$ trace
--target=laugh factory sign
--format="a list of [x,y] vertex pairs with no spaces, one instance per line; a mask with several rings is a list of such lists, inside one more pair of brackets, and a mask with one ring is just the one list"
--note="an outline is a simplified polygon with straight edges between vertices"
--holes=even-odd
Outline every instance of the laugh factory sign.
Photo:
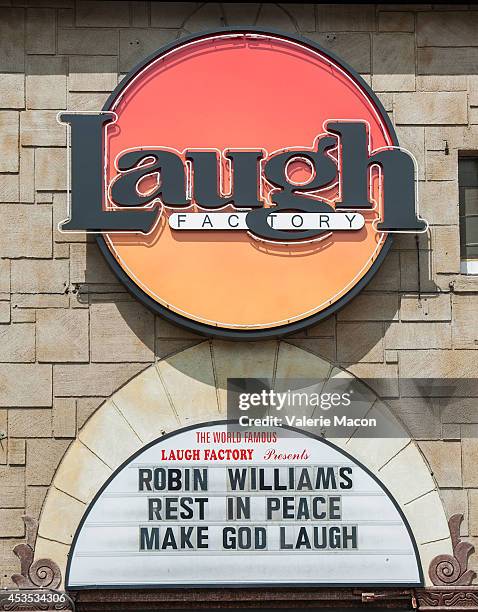
[[141,301],[170,320],[200,332],[232,338],[259,338],[294,331],[328,316],[354,296],[371,279],[391,245],[391,233],[424,231],[427,225],[416,213],[414,161],[409,153],[399,148],[394,129],[382,105],[359,75],[310,41],[259,30],[226,29],[179,40],[153,54],[123,79],[100,113],[62,113],[59,119],[70,126],[71,155],[70,218],[61,225],[62,231],[96,232],[100,247],[116,274]]
[[162,437],[137,453],[115,472],[93,500],[79,527],[71,549],[66,581],[69,588],[148,586],[284,585],[419,585],[422,579],[416,544],[409,526],[400,508],[376,477],[351,457],[328,442],[300,431],[280,428],[265,432],[231,431],[225,421],[185,429]]

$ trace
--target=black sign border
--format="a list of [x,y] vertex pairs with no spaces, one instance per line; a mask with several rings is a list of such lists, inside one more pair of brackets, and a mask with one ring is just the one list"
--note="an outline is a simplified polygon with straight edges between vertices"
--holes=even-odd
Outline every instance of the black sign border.
[[419,577],[419,582],[413,583],[327,583],[285,583],[221,584],[214,585],[208,584],[163,584],[153,585],[149,584],[113,585],[94,585],[70,586],[69,581],[71,566],[75,551],[76,544],[86,519],[99,498],[110,483],[126,466],[142,453],[153,446],[167,439],[191,430],[227,424],[238,424],[239,420],[214,420],[216,421],[203,422],[175,430],[153,440],[136,451],[114,470],[92,499],[82,517],[74,535],[69,551],[65,575],[65,587],[66,591],[123,589],[129,590],[134,589],[197,589],[258,588],[268,587],[305,588],[309,587],[326,588],[408,588],[424,586],[424,575],[420,555],[414,534],[404,513],[393,495],[374,473],[351,454],[324,438],[301,429],[284,425],[280,428],[300,434],[325,444],[344,456],[365,471],[378,485],[386,494],[398,512],[408,532],[414,551]]
[[[260,329],[233,329],[199,322],[179,314],[155,301],[130,278],[119,264],[116,258],[109,249],[102,234],[96,236],[97,243],[104,257],[114,273],[132,295],[152,311],[174,324],[178,325],[202,336],[230,340],[256,340],[278,338],[300,331],[325,319],[340,309],[359,293],[370,281],[381,265],[392,245],[393,239],[389,232],[380,252],[368,271],[347,293],[331,305],[319,312],[288,324]],[[334,54],[317,43],[300,35],[285,33],[274,28],[248,27],[227,27],[205,31],[179,38],[155,51],[132,69],[115,88],[103,106],[103,111],[109,111],[111,106],[123,90],[150,62],[173,49],[188,43],[211,36],[227,33],[243,33],[268,34],[302,44],[329,57],[354,78],[374,103],[392,138],[393,146],[399,146],[398,139],[393,125],[380,100],[362,77],[352,68]]]

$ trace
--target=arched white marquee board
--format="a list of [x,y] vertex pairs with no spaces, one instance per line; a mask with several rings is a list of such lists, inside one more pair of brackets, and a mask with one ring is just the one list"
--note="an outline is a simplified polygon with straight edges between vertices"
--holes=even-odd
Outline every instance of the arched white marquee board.
[[[66,588],[212,586],[306,585],[329,586],[375,585],[386,586],[410,586],[424,584],[416,542],[404,514],[389,492],[371,472],[351,456],[328,441],[298,430],[274,429],[276,440],[251,441],[245,438],[227,441],[227,422],[217,421],[185,428],[159,438],[138,451],[116,470],[96,495],[79,525],[71,547],[66,578]],[[189,450],[189,460],[179,456],[183,450]]]

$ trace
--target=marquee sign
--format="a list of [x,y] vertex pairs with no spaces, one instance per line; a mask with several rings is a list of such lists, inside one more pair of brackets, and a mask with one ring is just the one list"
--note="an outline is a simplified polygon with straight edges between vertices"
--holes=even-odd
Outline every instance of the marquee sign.
[[99,245],[116,274],[141,301],[171,320],[200,332],[232,338],[258,338],[297,330],[329,315],[355,295],[373,276],[391,245],[391,232],[424,231],[427,223],[417,215],[414,160],[409,153],[399,147],[393,127],[380,102],[358,74],[311,41],[271,31],[226,28],[219,31],[181,39],[156,52],[124,78],[99,113],[62,113],[59,119],[70,126],[71,155],[70,218],[61,225],[61,230],[97,232]]
[[424,584],[415,540],[401,509],[378,479],[361,464],[326,440],[296,429],[278,428],[265,432],[231,431],[223,420],[177,431],[153,442],[129,459],[111,476],[90,505],[73,540],[66,574],[66,587],[71,589],[117,587],[300,585],[352,585],[411,586]]

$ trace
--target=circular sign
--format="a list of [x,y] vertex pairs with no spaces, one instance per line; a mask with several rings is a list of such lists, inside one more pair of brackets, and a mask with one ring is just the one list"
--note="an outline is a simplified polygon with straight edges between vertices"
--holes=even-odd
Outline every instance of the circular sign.
[[[166,206],[159,198],[149,205],[158,209],[157,222],[149,233],[103,233],[99,238],[100,247],[118,276],[143,303],[170,320],[202,333],[236,339],[256,339],[295,331],[329,316],[363,288],[378,268],[390,246],[391,237],[375,228],[382,209],[379,171],[372,166],[369,178],[370,207],[354,211],[361,214],[353,227],[345,227],[346,217],[336,214],[333,224],[325,215],[320,232],[278,233],[280,240],[259,235],[246,225],[246,209],[228,203],[211,211],[206,196],[199,200],[191,186],[201,181],[197,152],[214,152],[217,160],[217,199],[232,193],[239,183],[237,166],[231,160],[231,152],[256,152],[258,175],[258,202],[250,206],[267,208],[275,205],[274,194],[279,190],[264,170],[271,157],[298,152],[283,169],[289,185],[303,191],[310,185],[306,209],[313,212],[316,197],[318,210],[334,209],[341,196],[341,146],[330,144],[315,165],[310,161],[330,134],[330,122],[352,122],[366,126],[369,152],[398,145],[395,134],[384,108],[361,77],[311,41],[282,34],[252,30],[227,29],[179,40],[159,51],[135,68],[116,88],[102,110],[115,112],[115,122],[105,130],[105,169],[107,182],[112,183],[118,173],[118,160],[126,152],[140,150],[169,151],[184,161],[188,206],[180,208]],[[146,176],[136,184],[137,194],[146,194],[161,185],[162,173],[155,171]],[[285,222],[291,230],[300,229],[305,219],[292,208]],[[319,180],[331,163],[335,164],[337,175],[321,184]]]

